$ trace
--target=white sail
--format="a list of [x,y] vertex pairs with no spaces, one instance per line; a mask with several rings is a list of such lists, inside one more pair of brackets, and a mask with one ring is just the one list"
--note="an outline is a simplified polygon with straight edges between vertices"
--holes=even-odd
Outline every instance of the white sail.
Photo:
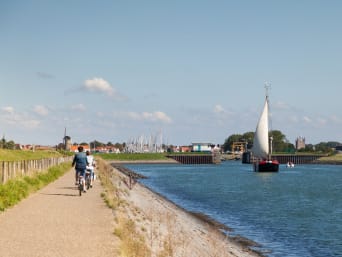
[[263,110],[263,111],[258,122],[254,137],[253,146],[252,151],[255,157],[267,159],[269,151],[269,138],[268,131],[269,133],[268,122],[268,104],[267,97],[265,103]]

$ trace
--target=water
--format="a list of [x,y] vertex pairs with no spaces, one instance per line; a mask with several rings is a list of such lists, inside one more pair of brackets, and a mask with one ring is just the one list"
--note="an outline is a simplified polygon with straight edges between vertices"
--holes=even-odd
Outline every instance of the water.
[[322,165],[299,165],[291,169],[280,167],[280,172],[268,174],[252,172],[252,166],[233,161],[215,165],[126,165],[131,169],[149,178],[140,181],[153,190],[163,195],[177,204],[190,211],[201,212],[234,229],[234,233],[248,238],[263,245],[261,249],[270,257],[299,256],[342,256],[342,166]]

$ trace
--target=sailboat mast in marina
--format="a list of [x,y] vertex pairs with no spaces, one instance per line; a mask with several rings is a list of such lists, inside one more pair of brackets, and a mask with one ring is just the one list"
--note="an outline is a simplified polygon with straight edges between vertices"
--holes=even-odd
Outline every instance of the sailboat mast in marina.
[[269,136],[269,97],[268,93],[269,85],[265,84],[266,92],[266,97],[263,110],[259,119],[256,129],[253,142],[253,146],[252,150],[253,156],[258,159],[253,163],[254,171],[259,172],[277,172],[279,169],[279,162],[276,160],[272,160],[272,140],[273,138]]

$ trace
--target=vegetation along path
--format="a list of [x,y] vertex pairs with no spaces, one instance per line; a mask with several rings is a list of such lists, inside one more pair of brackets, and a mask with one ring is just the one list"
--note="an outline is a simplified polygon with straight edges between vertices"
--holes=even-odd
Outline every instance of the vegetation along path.
[[113,223],[114,221],[111,209],[106,206],[101,196],[102,189],[99,180],[95,181],[94,187],[80,197],[77,189],[74,183],[74,170],[71,170],[63,176],[39,191],[31,195],[12,208],[8,209],[0,214],[0,256],[5,257],[35,257],[42,256],[47,257],[51,256],[56,257],[77,257],[116,256],[117,240],[113,233]]

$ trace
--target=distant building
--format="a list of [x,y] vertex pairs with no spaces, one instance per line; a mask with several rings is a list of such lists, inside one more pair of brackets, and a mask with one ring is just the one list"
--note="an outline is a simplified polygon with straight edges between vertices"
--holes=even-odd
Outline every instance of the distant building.
[[212,150],[212,148],[213,144],[211,143],[192,143],[192,151],[195,152],[211,152]]
[[90,146],[88,145],[71,145],[70,147],[70,151],[73,152],[78,152],[78,147],[81,146],[83,147],[84,152],[89,151],[90,151]]
[[184,152],[182,153],[187,152],[191,152],[191,147],[189,146],[180,146],[179,148],[180,152]]
[[63,141],[64,139],[63,145],[64,143],[64,150],[69,151],[71,151],[71,147],[72,145],[71,141],[71,137],[67,136],[64,136]]
[[342,152],[342,145],[337,145],[335,148],[336,151],[341,152]]
[[303,137],[298,137],[296,140],[296,150],[304,149],[306,147],[305,142],[305,138]]

